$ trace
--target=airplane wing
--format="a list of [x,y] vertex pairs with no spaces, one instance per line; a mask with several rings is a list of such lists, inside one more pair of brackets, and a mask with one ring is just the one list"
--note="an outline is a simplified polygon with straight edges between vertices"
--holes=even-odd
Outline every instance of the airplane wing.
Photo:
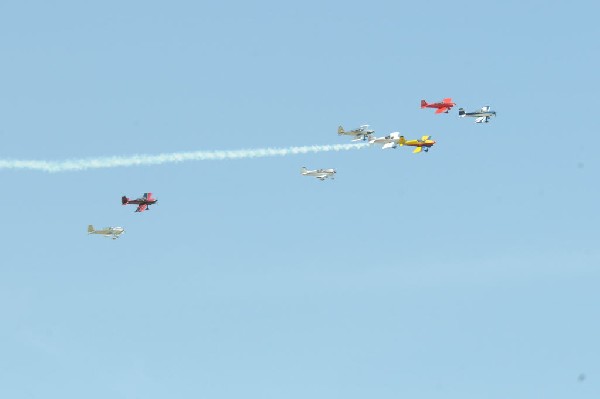
[[435,114],[439,114],[443,113],[448,112],[449,108],[447,107],[441,107],[443,108],[438,108],[435,112]]
[[135,212],[142,212],[146,210],[147,208],[147,204],[140,204],[137,208]]
[[452,99],[450,98],[446,98],[442,100],[444,101],[442,102],[447,103],[452,103]]
[[421,138],[421,142],[422,141],[430,140],[428,139],[432,136],[422,136]]
[[485,121],[486,121],[487,118],[483,116],[481,117],[476,118],[475,123],[481,123]]
[[481,108],[481,112],[488,112],[490,110],[490,106],[485,106]]
[[396,146],[396,144],[392,142],[391,143],[387,143],[383,145],[382,149],[395,148]]
[[422,147],[416,147],[414,151],[413,149],[413,153],[418,153],[422,151]]

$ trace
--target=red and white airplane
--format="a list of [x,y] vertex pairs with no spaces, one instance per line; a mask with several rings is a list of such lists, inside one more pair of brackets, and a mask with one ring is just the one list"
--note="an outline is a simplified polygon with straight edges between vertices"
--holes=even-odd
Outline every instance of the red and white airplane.
[[440,102],[429,104],[424,100],[421,100],[421,109],[426,108],[437,108],[436,113],[435,111],[436,114],[447,113],[452,107],[456,105],[457,104],[453,103],[451,98],[445,98]]
[[152,193],[144,193],[142,197],[131,201],[128,197],[124,196],[122,198],[122,205],[133,204],[139,205],[138,206],[135,212],[142,212],[146,210],[151,205],[156,203],[157,199],[153,198]]

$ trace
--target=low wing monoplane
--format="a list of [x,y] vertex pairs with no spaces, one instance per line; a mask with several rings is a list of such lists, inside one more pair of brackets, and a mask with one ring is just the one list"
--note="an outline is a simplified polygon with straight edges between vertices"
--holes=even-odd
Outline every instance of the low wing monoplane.
[[421,109],[426,108],[434,108],[438,109],[434,112],[437,114],[446,113],[453,107],[457,104],[453,103],[451,98],[446,98],[439,102],[438,102],[430,104],[425,101],[427,100],[421,100]]
[[132,200],[125,196],[122,197],[122,205],[133,204],[139,205],[138,206],[135,212],[142,212],[149,208],[149,206],[156,203],[157,199],[153,198],[152,193],[144,193],[142,197],[134,200]]
[[368,129],[370,125],[363,125],[355,129],[346,132],[342,126],[338,126],[338,135],[346,135],[353,136],[356,138],[351,141],[367,141],[370,137],[375,131]]
[[382,145],[382,149],[387,149],[391,148],[393,149],[397,147],[399,143],[399,139],[402,137],[399,132],[394,132],[384,137],[377,138],[377,137],[374,138],[369,140],[369,144],[373,145],[374,144],[378,144]]
[[323,181],[328,178],[334,179],[335,178],[336,170],[334,169],[323,169],[309,170],[305,167],[301,167],[301,174],[304,176],[310,176],[315,177]]
[[474,123],[488,123],[491,117],[496,115],[495,111],[490,110],[490,106],[483,106],[480,111],[469,112],[465,112],[463,108],[459,108],[459,117],[472,117],[476,118]]
[[421,139],[411,140],[406,140],[402,135],[397,142],[401,146],[410,146],[417,147],[413,151],[413,153],[418,153],[422,151],[428,152],[429,148],[433,146],[436,142],[433,140],[431,140],[431,136],[422,136]]
[[106,237],[110,237],[114,240],[118,238],[119,238],[119,236],[125,232],[124,228],[122,227],[106,227],[102,229],[98,230],[94,229],[93,225],[88,225],[88,234],[97,234],[102,235]]

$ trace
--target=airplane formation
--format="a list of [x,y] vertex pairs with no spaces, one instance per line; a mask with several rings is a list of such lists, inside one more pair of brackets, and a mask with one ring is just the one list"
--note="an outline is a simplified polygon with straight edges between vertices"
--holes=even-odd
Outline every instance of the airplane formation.
[[[352,142],[362,141],[367,142],[371,145],[381,145],[383,149],[394,149],[402,146],[415,147],[412,153],[428,152],[431,147],[437,143],[428,135],[423,135],[421,138],[408,140],[398,132],[393,132],[388,135],[381,137],[374,137],[375,130],[369,129],[370,125],[362,125],[358,128],[347,131],[340,125],[338,128],[338,135],[343,136],[352,136]],[[465,112],[463,108],[459,108],[459,117],[475,117],[475,123],[488,123],[491,117],[496,116],[496,112],[491,110],[489,106],[484,106],[479,111]],[[429,108],[436,109],[435,114],[448,113],[456,105],[451,98],[444,98],[443,100],[429,104],[425,99],[421,100],[421,109]],[[315,177],[322,181],[328,178],[334,179],[332,175],[336,173],[335,169],[318,169],[310,171],[303,167],[301,171],[301,176],[310,176]],[[323,171],[333,171],[327,175]]]
[[[351,136],[353,142],[361,141],[367,142],[371,145],[381,145],[383,149],[394,149],[400,146],[414,147],[413,153],[427,152],[437,142],[430,137],[432,136],[424,135],[418,139],[408,140],[398,132],[393,132],[386,136],[382,137],[373,137],[375,130],[369,129],[369,125],[363,125],[357,128],[347,131],[341,126],[338,127],[338,135],[343,136]],[[126,196],[122,196],[121,201],[122,205],[127,205],[132,204],[137,206],[135,213],[141,213],[149,209],[149,206],[157,203],[157,199],[153,197],[153,193],[145,193],[139,198],[131,200]],[[491,110],[489,106],[484,106],[480,110],[471,112],[465,112],[464,108],[459,108],[459,117],[471,117],[475,118],[475,123],[489,123],[492,116],[496,117],[496,112]],[[428,108],[436,109],[435,114],[448,113],[456,105],[451,98],[446,98],[441,101],[433,103],[429,103],[425,100],[421,100],[421,109]],[[326,169],[318,169],[310,170],[303,166],[300,171],[302,176],[314,177],[322,181],[328,179],[335,180],[336,170],[332,168]],[[117,226],[108,227],[98,230],[94,229],[93,225],[88,225],[88,234],[109,237],[115,240],[125,233],[125,228]]]

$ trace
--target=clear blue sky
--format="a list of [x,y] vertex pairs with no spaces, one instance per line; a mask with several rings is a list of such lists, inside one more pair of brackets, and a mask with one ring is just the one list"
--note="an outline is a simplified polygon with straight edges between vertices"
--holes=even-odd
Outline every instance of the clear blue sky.
[[[438,143],[428,154],[413,155],[407,148],[385,151],[377,149],[250,160],[200,162],[55,174],[26,171],[1,171],[0,288],[0,398],[301,398],[492,398],[598,398],[600,394],[599,248],[598,121],[596,113],[599,85],[598,3],[527,1],[480,2],[278,2],[108,1],[94,3],[75,1],[0,2],[0,159],[61,159],[143,153],[344,143],[335,130],[369,122],[379,135],[398,130],[410,139],[429,133]],[[475,125],[472,121],[419,109],[420,99],[438,100],[449,96],[468,111],[490,104],[499,114],[489,125]],[[120,195],[137,196],[146,191],[153,192],[160,202],[144,215],[120,205]],[[128,232],[118,241],[85,235],[87,224],[124,226]],[[299,167],[337,167],[337,180],[324,182],[299,176]]]

